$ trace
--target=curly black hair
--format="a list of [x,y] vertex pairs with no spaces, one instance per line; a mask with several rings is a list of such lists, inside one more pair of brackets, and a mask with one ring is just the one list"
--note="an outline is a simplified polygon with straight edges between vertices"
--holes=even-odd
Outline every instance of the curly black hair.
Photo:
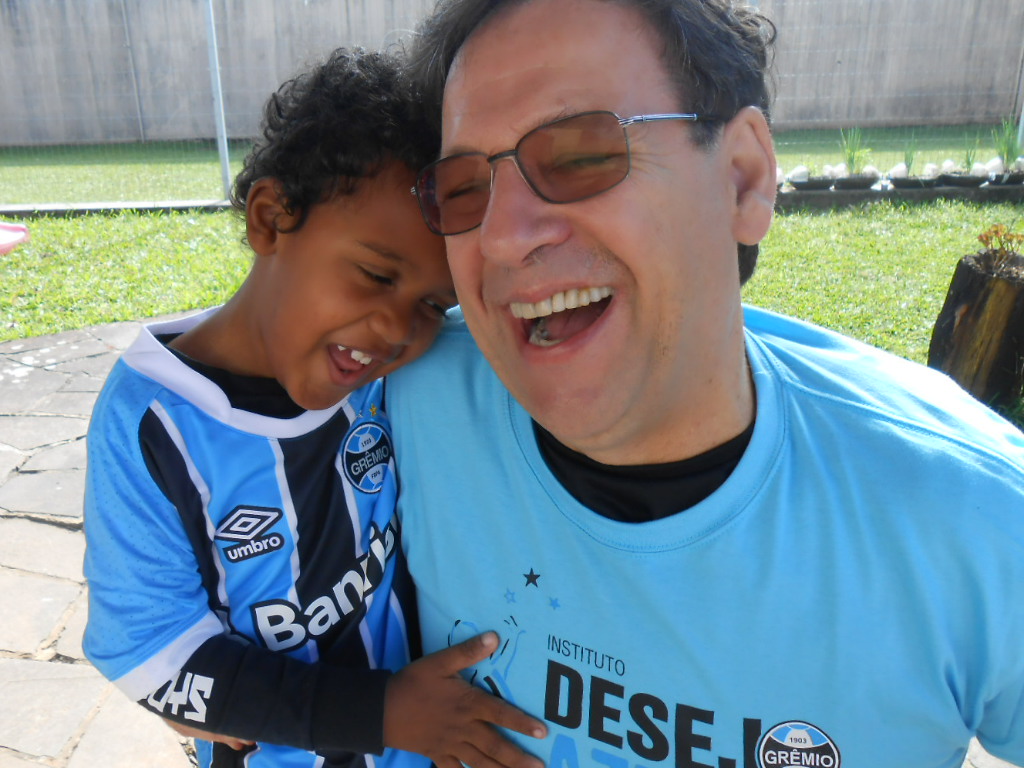
[[298,216],[294,229],[301,228],[312,206],[338,196],[354,194],[361,179],[373,177],[391,162],[399,161],[415,172],[436,157],[440,141],[438,129],[429,123],[404,71],[405,61],[395,53],[339,48],[323,63],[281,85],[265,104],[260,135],[234,182],[231,204],[243,214],[250,189],[257,180],[270,177],[277,182],[287,212]]

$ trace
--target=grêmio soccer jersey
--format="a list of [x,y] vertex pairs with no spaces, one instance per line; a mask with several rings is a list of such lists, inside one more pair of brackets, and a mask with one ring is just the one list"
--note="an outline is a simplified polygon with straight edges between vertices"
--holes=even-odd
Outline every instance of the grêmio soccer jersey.
[[[331,409],[275,418],[236,408],[222,388],[174,355],[156,336],[183,332],[199,321],[201,316],[147,327],[114,368],[98,400],[89,430],[85,523],[90,606],[84,648],[89,659],[126,694],[162,716],[201,729],[259,741],[243,759],[246,766],[345,766],[424,765],[423,757],[388,751],[382,759],[361,753],[380,751],[384,687],[390,671],[409,662],[408,612],[412,604],[401,555],[395,510],[396,484],[390,425],[381,409],[382,381],[358,390]],[[242,756],[221,745],[196,742],[201,766],[241,765]]]

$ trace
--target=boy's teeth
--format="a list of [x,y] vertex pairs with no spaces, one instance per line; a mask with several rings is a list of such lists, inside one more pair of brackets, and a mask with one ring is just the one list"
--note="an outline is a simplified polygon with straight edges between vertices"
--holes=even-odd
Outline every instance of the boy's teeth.
[[510,303],[510,310],[514,317],[522,319],[532,319],[548,316],[554,313],[589,305],[612,295],[612,289],[607,286],[572,289],[555,294],[547,299],[534,303],[514,302]]
[[373,357],[354,349],[350,349],[341,345],[336,345],[339,351],[349,351],[352,359],[364,366],[372,362]]

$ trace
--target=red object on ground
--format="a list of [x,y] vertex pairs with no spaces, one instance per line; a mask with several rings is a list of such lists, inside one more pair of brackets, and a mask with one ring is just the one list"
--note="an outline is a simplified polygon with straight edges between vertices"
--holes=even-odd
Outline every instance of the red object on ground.
[[6,254],[19,244],[28,240],[29,236],[28,229],[26,225],[4,222],[0,222],[0,254]]

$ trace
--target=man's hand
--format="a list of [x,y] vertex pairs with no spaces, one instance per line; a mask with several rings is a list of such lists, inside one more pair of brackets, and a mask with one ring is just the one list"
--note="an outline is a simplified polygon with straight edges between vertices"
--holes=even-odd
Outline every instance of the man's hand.
[[197,738],[213,742],[218,742],[223,743],[235,750],[242,750],[254,744],[255,742],[213,733],[189,726],[184,725],[175,721],[163,718],[167,725],[172,729],[184,736],[191,738]]
[[458,768],[463,763],[474,768],[543,768],[543,762],[525,752],[494,728],[500,726],[536,738],[543,738],[548,733],[544,723],[463,680],[457,672],[485,659],[498,647],[499,637],[493,632],[487,632],[466,641],[418,660],[391,676],[385,692],[384,741],[386,746],[419,753],[431,758],[439,768]]

